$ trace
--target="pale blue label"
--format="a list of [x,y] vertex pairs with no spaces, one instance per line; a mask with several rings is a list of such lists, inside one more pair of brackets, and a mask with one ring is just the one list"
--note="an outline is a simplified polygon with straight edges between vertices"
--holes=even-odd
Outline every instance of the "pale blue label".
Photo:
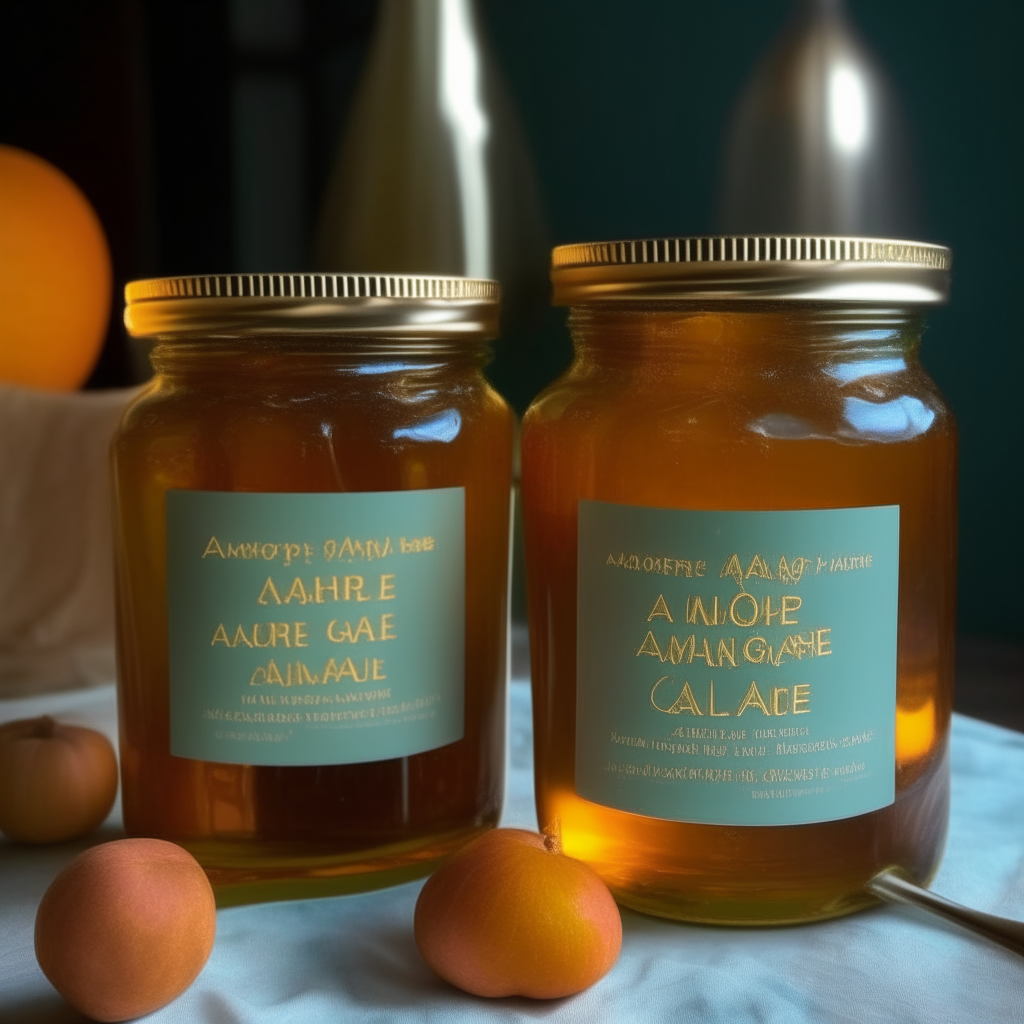
[[463,487],[425,490],[349,493],[251,493],[172,490],[166,495],[170,677],[170,750],[176,756],[208,761],[262,765],[326,765],[376,761],[412,755],[461,740],[464,727],[465,530]]
[[899,536],[899,506],[789,511],[687,511],[583,501],[579,502],[576,790],[580,796],[605,806],[663,819],[725,825],[790,825],[848,818],[892,804],[895,792],[895,727]]

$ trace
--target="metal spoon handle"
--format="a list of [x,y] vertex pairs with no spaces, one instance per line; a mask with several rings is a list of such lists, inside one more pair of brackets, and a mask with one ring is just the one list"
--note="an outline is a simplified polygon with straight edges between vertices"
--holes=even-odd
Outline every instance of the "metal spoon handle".
[[957,904],[903,879],[891,872],[886,871],[878,874],[866,885],[869,891],[880,898],[892,903],[913,905],[927,910],[977,933],[1019,954],[1024,956],[1024,922],[983,913]]

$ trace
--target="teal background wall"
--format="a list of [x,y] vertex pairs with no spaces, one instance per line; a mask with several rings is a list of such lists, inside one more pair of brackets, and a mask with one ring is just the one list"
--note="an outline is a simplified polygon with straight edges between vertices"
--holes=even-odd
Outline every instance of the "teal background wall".
[[[957,414],[961,432],[960,627],[968,632],[1024,639],[1024,616],[1014,600],[1012,577],[1022,526],[1022,406],[1024,346],[1018,313],[1024,230],[1021,178],[1024,91],[1019,76],[1024,25],[1024,3],[993,0],[848,0],[848,12],[887,72],[904,106],[921,185],[925,238],[953,245],[954,257],[953,301],[931,317],[921,355]],[[553,242],[713,231],[721,139],[729,111],[759,56],[781,28],[790,6],[779,0],[733,0],[717,3],[670,0],[482,0],[494,50],[517,104],[533,151]],[[571,354],[562,312],[553,310],[540,325],[503,341],[493,372],[497,383],[519,408],[563,367]]]

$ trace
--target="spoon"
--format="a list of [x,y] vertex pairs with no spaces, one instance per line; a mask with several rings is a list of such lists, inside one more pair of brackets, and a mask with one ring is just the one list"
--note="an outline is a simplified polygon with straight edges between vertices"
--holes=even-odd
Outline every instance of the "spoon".
[[891,903],[916,906],[949,920],[1019,954],[1024,956],[1024,922],[1014,920],[977,911],[948,900],[910,882],[889,871],[882,871],[867,883],[867,890],[881,899]]

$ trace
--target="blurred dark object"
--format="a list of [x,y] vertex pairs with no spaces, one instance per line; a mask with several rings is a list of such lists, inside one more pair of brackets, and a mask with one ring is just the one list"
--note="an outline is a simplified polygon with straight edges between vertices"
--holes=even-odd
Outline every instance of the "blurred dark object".
[[375,33],[327,188],[317,230],[315,262],[318,269],[451,274],[499,278],[503,287],[503,323],[527,320],[546,304],[548,248],[533,171],[516,113],[486,43],[479,12],[473,0],[381,0]]
[[142,8],[146,32],[143,45],[148,54],[154,162],[155,209],[160,231],[157,265],[152,273],[157,275],[219,272],[234,269],[230,111],[230,71],[225,0],[149,0],[131,5]]
[[954,706],[958,712],[1024,732],[1024,646],[1010,641],[962,633],[957,640],[956,684]]
[[798,0],[786,29],[757,68],[733,112],[726,138],[720,218],[725,233],[787,233],[861,235],[906,238],[919,237],[918,196],[913,181],[906,129],[895,97],[880,67],[849,22],[841,0]]

